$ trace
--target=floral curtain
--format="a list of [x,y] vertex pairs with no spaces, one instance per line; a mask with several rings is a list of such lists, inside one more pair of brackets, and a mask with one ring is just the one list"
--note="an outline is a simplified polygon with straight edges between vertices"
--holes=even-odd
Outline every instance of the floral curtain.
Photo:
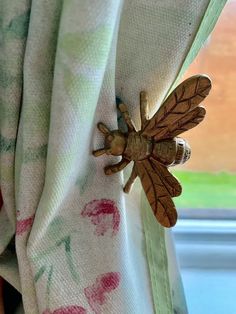
[[141,199],[141,191],[138,183],[130,195],[123,195],[122,186],[129,169],[122,173],[107,177],[103,171],[103,167],[117,158],[94,158],[91,154],[92,150],[102,145],[103,139],[96,129],[96,122],[103,121],[112,129],[117,128],[116,96],[126,103],[137,126],[139,126],[139,91],[145,89],[149,94],[151,113],[154,113],[178,77],[194,57],[216,21],[226,1],[194,0],[167,1],[141,0],[20,0],[16,1],[0,0],[0,183],[3,202],[0,212],[0,275],[22,294],[23,305],[19,305],[18,313],[36,314],[89,313],[101,314],[106,313],[141,313],[187,313],[171,237],[153,218],[145,198]]

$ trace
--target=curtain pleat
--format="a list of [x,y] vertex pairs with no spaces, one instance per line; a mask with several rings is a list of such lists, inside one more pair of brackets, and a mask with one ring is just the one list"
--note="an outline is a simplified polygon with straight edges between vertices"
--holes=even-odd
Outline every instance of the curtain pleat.
[[[117,129],[116,95],[126,103],[135,122],[139,127],[139,92],[144,89],[149,93],[151,114],[156,110],[186,63],[186,59],[195,42],[202,25],[211,23],[202,43],[216,21],[215,17],[204,22],[205,16],[219,15],[222,6],[208,0],[195,1],[113,0],[47,0],[17,1],[0,0],[0,180],[3,202],[0,212],[0,275],[22,293],[23,303],[16,313],[36,314],[91,313],[100,314],[187,313],[176,261],[166,240],[165,231],[153,220],[152,213],[145,202],[145,198],[141,201],[141,190],[138,184],[128,196],[121,191],[124,180],[122,172],[109,177],[104,175],[104,165],[115,163],[120,159],[111,156],[93,157],[91,151],[104,145],[104,139],[95,126],[101,120],[111,129]],[[129,169],[124,172],[124,177],[129,173]]]

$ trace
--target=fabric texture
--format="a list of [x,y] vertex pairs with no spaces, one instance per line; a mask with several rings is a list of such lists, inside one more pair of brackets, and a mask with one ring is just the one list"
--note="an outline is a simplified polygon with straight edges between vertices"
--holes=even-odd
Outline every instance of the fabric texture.
[[[192,44],[210,0],[193,1],[115,0],[22,0],[16,1],[0,0],[0,138],[1,142],[0,161],[0,181],[3,203],[0,213],[0,275],[22,293],[24,307],[20,305],[17,313],[35,314],[90,313],[100,314],[187,313],[173,251],[170,245],[171,241],[160,226],[153,220],[148,207],[141,205],[139,184],[130,195],[124,195],[122,188],[124,181],[123,172],[107,177],[103,170],[104,166],[119,159],[112,157],[93,158],[90,151],[103,145],[103,138],[96,128],[96,123],[102,121],[112,129],[117,128],[116,96],[122,99],[128,106],[135,123],[139,127],[139,93],[143,88],[148,92],[152,113],[157,109],[176,77]],[[156,225],[159,233],[154,238],[157,243],[150,252],[149,245]],[[156,259],[159,246],[162,251],[162,259]],[[151,267],[149,257],[154,251],[155,256]],[[150,226],[145,217],[153,221]]]

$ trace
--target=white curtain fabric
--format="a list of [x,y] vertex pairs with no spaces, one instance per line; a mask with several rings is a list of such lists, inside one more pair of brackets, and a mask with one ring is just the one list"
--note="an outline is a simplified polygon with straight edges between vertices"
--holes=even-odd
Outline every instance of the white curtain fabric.
[[[23,294],[23,307],[18,312],[29,314],[73,313],[118,314],[187,313],[181,290],[177,266],[171,245],[166,241],[167,247],[170,287],[165,293],[172,296],[167,303],[160,298],[158,308],[153,300],[158,297],[151,284],[151,275],[146,254],[145,239],[141,210],[139,185],[127,197],[122,190],[124,182],[122,173],[107,177],[102,169],[109,163],[116,162],[117,158],[100,157],[95,159],[91,154],[91,150],[103,146],[103,138],[96,128],[96,123],[102,121],[112,129],[117,129],[116,95],[127,104],[136,125],[139,126],[139,92],[144,89],[148,92],[151,111],[155,112],[175,79],[191,46],[210,0],[165,0],[86,0],[46,0],[18,1],[0,0],[0,25],[2,34],[0,49],[0,88],[1,142],[0,177],[3,205],[0,214],[0,275]],[[16,252],[9,248],[9,243],[14,235]]]

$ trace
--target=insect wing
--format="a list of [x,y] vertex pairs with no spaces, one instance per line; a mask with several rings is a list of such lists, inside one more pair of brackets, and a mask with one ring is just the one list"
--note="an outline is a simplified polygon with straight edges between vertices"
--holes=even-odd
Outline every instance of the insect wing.
[[184,116],[178,120],[174,123],[169,125],[166,129],[159,133],[154,137],[155,140],[172,138],[196,126],[204,119],[206,112],[205,108],[201,106],[199,106],[189,112]]
[[138,175],[139,176],[148,200],[155,216],[159,223],[165,227],[170,227],[174,226],[177,220],[177,214],[175,206],[171,198],[170,193],[166,187],[163,183],[157,172],[155,167],[151,160],[147,159],[141,161],[135,162],[135,168]]
[[179,196],[182,192],[182,188],[181,185],[175,176],[174,176],[168,171],[167,167],[163,165],[158,161],[152,157],[149,158],[149,159],[154,169],[159,176],[159,177],[162,182],[163,186],[165,186],[166,190],[167,190],[171,197],[175,197]]
[[211,81],[206,75],[197,75],[192,77],[191,77],[183,82],[172,92],[153,117],[147,123],[141,133],[147,136],[152,137],[156,140],[159,140],[174,137],[175,133],[179,134],[195,126],[203,120],[205,113],[205,109],[198,106],[209,93],[211,86]]

